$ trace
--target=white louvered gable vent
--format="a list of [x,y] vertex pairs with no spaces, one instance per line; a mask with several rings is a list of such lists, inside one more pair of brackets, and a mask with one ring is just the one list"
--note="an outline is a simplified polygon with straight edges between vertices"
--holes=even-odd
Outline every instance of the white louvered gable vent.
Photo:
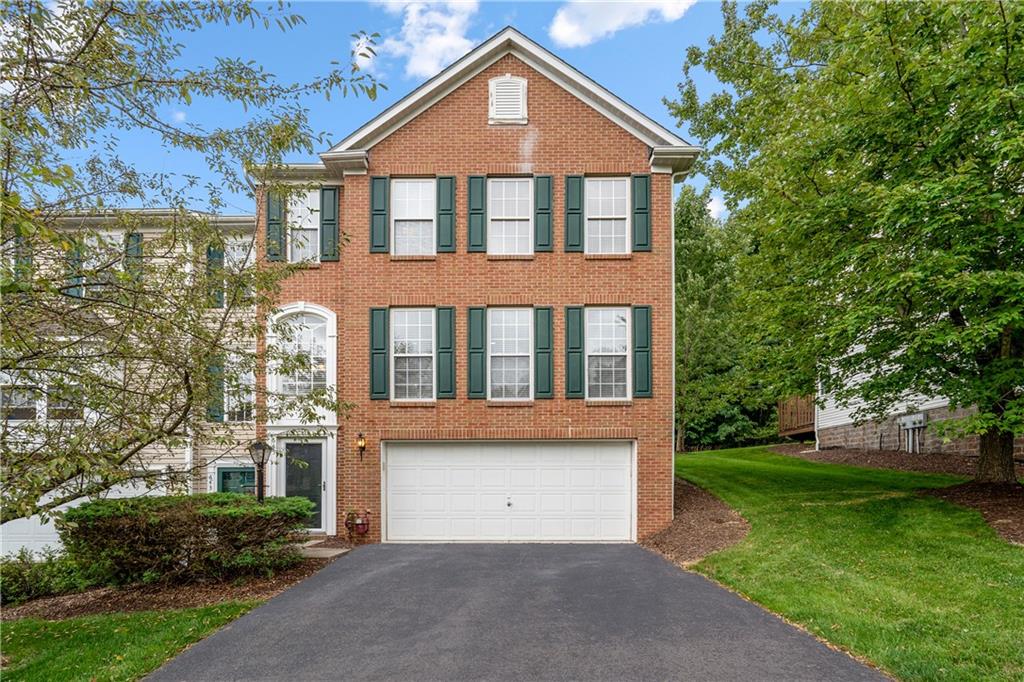
[[525,124],[527,120],[527,83],[526,79],[507,74],[503,76],[494,78],[489,81],[489,124]]

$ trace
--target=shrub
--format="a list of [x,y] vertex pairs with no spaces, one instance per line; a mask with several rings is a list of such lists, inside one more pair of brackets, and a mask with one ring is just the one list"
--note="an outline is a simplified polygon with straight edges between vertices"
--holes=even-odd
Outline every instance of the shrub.
[[27,549],[22,549],[15,555],[0,558],[0,603],[5,605],[18,603],[37,598],[81,591],[91,586],[91,583],[84,575],[76,562],[64,553],[49,549],[43,550],[38,556]]
[[247,575],[264,574],[292,565],[300,560],[297,548],[289,541],[292,534],[302,528],[314,505],[303,497],[270,497],[261,505],[252,496],[229,493],[215,494],[95,500],[70,509],[58,523],[59,532],[67,552],[92,579],[108,584],[126,584],[140,582],[188,582],[223,580]]

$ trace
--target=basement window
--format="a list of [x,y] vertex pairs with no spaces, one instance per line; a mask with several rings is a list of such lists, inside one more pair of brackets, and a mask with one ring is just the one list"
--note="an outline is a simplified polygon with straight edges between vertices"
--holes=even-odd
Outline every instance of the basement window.
[[489,124],[527,124],[527,80],[507,73],[506,75],[489,80]]

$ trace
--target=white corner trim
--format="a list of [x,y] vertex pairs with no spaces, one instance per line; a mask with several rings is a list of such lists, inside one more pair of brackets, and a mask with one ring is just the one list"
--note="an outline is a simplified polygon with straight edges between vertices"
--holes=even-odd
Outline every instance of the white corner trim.
[[512,27],[506,27],[352,133],[320,157],[326,162],[344,152],[362,152],[371,147],[505,55],[513,54],[612,121],[652,147],[691,147],[688,143],[674,133],[641,112]]

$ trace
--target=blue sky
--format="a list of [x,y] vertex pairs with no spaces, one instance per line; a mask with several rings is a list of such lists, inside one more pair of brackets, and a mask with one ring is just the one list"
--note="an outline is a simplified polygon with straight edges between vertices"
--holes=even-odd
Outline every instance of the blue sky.
[[[348,62],[353,32],[380,33],[379,56],[368,67],[387,87],[374,102],[364,98],[312,98],[308,101],[313,129],[326,132],[334,143],[416,87],[428,77],[506,25],[512,25],[659,122],[676,131],[677,127],[661,99],[675,97],[687,46],[705,44],[708,36],[722,31],[719,3],[670,0],[647,2],[413,2],[397,1],[292,3],[292,11],[305,16],[306,23],[288,31],[216,26],[184,37],[186,62],[207,63],[218,55],[254,60],[285,81],[303,81],[329,69],[331,61]],[[145,170],[209,175],[201,160],[174,150],[162,150],[141,142],[126,147],[132,160]],[[169,108],[167,115],[180,121],[208,126],[237,124],[241,112],[210,101]],[[251,213],[254,208],[244,196],[229,197],[227,211]],[[711,76],[698,73],[700,93],[705,96],[721,88]],[[685,126],[677,132],[693,142]],[[703,178],[689,180],[701,187]],[[290,161],[317,160],[297,157]],[[720,211],[717,201],[710,209]]]

